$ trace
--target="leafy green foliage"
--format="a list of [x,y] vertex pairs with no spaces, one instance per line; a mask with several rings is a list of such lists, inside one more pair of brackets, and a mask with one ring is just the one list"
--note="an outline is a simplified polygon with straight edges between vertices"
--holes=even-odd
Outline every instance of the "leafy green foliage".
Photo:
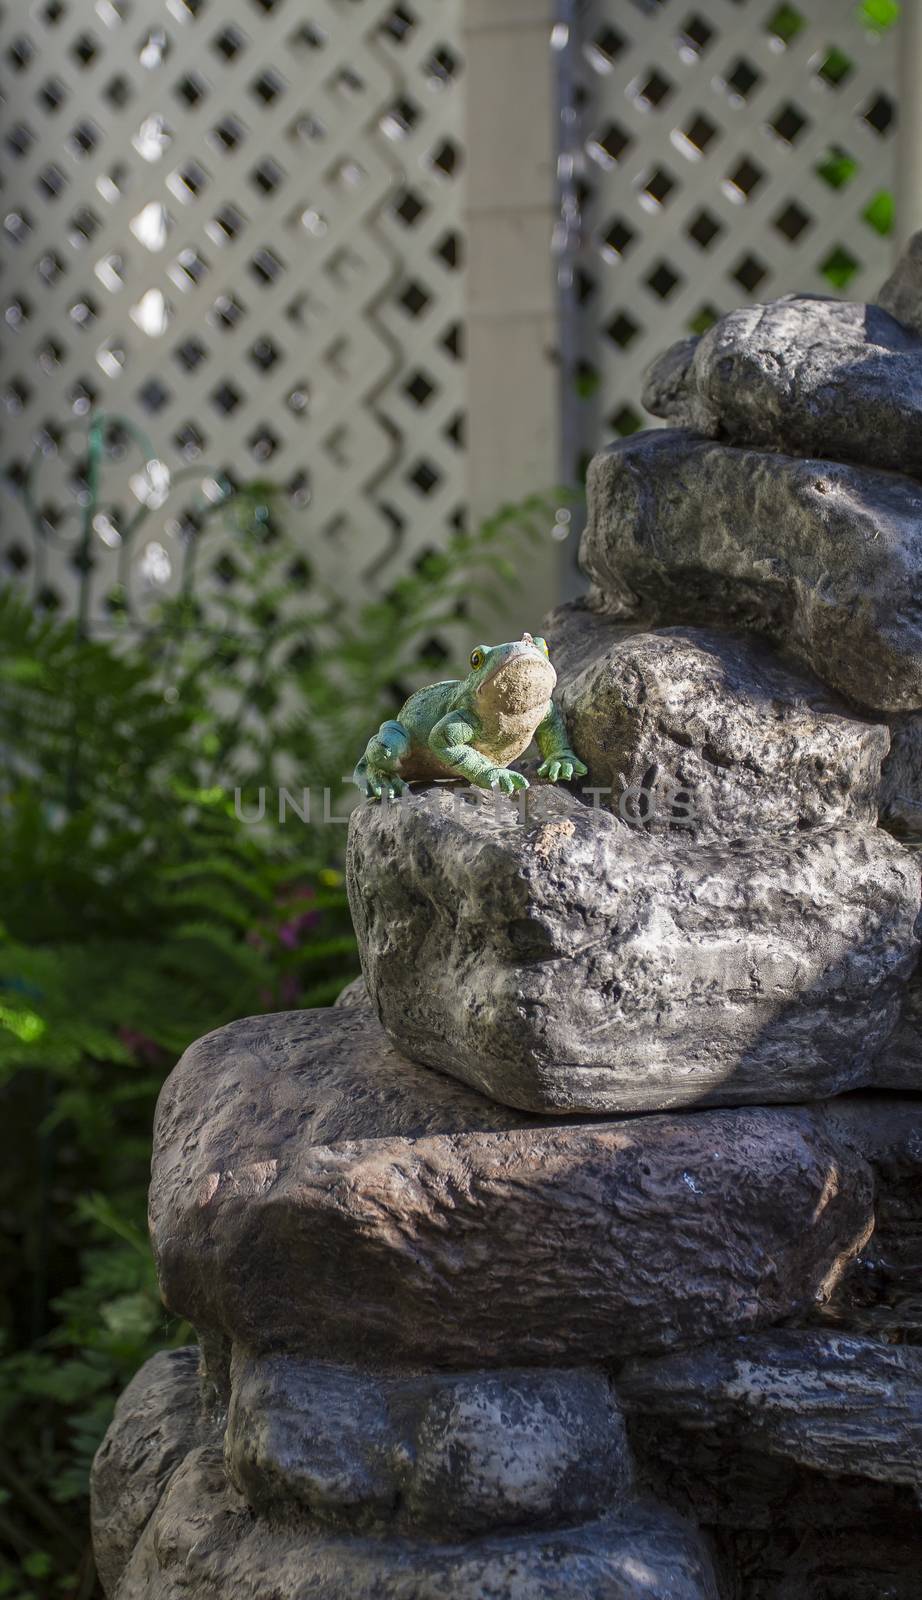
[[832,146],[826,152],[815,168],[817,175],[833,189],[845,188],[852,180],[860,169],[858,161],[840,146]]
[[857,16],[869,32],[882,35],[895,25],[900,19],[902,8],[897,0],[862,0],[857,9]]
[[894,194],[888,190],[880,190],[872,198],[862,213],[862,218],[879,234],[884,237],[893,233],[896,219]]
[[[115,641],[86,639],[75,625],[38,617],[12,592],[0,592],[0,1071],[8,1156],[0,1169],[0,1205],[9,1246],[0,1263],[0,1600],[88,1599],[97,1592],[86,1530],[87,1471],[120,1390],[150,1353],[192,1336],[163,1310],[147,1245],[145,1210],[153,1106],[163,1078],[188,1042],[234,1017],[275,1008],[329,1003],[359,968],[342,883],[343,825],[324,825],[318,802],[307,826],[294,814],[281,824],[273,801],[279,786],[334,790],[333,815],[346,812],[343,783],[373,729],[435,665],[446,676],[442,639],[469,651],[474,614],[484,615],[516,575],[511,555],[524,532],[537,537],[553,519],[542,499],[504,509],[482,528],[425,557],[382,598],[358,611],[313,583],[303,558],[276,528],[269,486],[252,485],[234,501],[236,582],[205,602],[190,593],[164,607],[141,636],[126,628]],[[270,796],[259,825],[244,822],[260,787]]]

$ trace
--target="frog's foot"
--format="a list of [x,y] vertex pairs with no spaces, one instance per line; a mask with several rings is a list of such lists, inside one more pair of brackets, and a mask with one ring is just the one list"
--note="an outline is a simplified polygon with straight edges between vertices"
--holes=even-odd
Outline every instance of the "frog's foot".
[[529,786],[528,780],[521,774],[511,769],[501,767],[491,768],[483,775],[480,786],[510,795],[517,790],[526,790]]
[[394,719],[382,724],[377,734],[369,740],[365,753],[355,770],[354,781],[369,799],[396,798],[405,792],[407,785],[397,774],[397,767],[411,745],[409,735],[402,724]]
[[570,780],[574,777],[585,776],[588,771],[586,765],[579,760],[572,751],[567,750],[546,759],[538,768],[537,776],[546,779],[552,783]]
[[391,800],[399,797],[407,791],[408,785],[405,781],[393,774],[374,772],[368,771],[365,776],[365,787],[366,797],[373,800]]

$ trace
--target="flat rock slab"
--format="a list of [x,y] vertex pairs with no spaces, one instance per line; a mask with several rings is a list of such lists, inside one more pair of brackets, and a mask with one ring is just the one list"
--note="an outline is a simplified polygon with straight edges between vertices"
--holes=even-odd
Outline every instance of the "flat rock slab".
[[193,1155],[206,1140],[210,1167],[229,1168],[238,1155],[238,1123],[244,1122],[250,1159],[261,1148],[270,1160],[293,1138],[311,1146],[382,1137],[503,1129],[541,1121],[493,1102],[449,1076],[438,1075],[402,1056],[382,1029],[367,999],[352,1005],[255,1016],[238,1020],[202,1037],[189,1048],[161,1090],[157,1108],[155,1138],[158,1181],[150,1195],[152,1219],[156,1222],[160,1187],[181,1187],[187,1172],[187,1147]]
[[622,610],[633,600],[670,624],[687,622],[751,627],[784,642],[826,683],[858,704],[886,711],[908,711],[922,705],[922,486],[910,479],[865,468],[750,449],[736,449],[675,429],[636,434],[594,457],[588,476],[589,521],[581,545],[581,561],[600,589]]
[[783,662],[765,642],[723,630],[670,628],[634,633],[573,603],[548,617],[545,628],[558,676],[555,698],[565,717],[571,742],[590,770],[582,790],[603,789],[599,802],[651,833],[680,833],[693,838],[730,838],[854,820],[876,822],[881,798],[881,764],[890,744],[887,728],[858,717],[810,674]]
[[224,1334],[251,1351],[286,1350],[328,1360],[446,1368],[583,1365],[761,1327],[804,1311],[862,1242],[872,1224],[871,1170],[847,1142],[830,1139],[811,1110],[766,1108],[599,1123],[554,1124],[521,1117],[519,1128],[490,1128],[489,1117],[514,1116],[420,1067],[438,1106],[440,1090],[469,1098],[454,1101],[455,1132],[424,1132],[410,1121],[396,1083],[392,1117],[380,1092],[373,1112],[377,1133],[318,1142],[312,1127],[312,1058],[330,1096],[339,1034],[345,1100],[358,1078],[357,1039],[369,1079],[375,1080],[374,1050],[386,1052],[380,1031],[357,1013],[335,1011],[267,1016],[246,1040],[237,1023],[191,1048],[164,1087],[156,1129],[151,1198],[152,1237],[164,1296],[170,1307],[210,1335]]
[[174,1477],[117,1591],[117,1600],[210,1600],[219,1595],[241,1600],[447,1600],[635,1600],[719,1600],[714,1573],[701,1537],[689,1523],[652,1501],[637,1501],[616,1516],[551,1533],[520,1532],[455,1543],[345,1537],[320,1531],[307,1521],[291,1523],[254,1518],[249,1506],[225,1484],[219,1454],[193,1453]]
[[231,1479],[255,1509],[277,1514],[286,1506],[302,1506],[322,1525],[356,1530],[455,1537],[528,1526],[547,1528],[572,1525],[606,1515],[632,1494],[632,1470],[623,1421],[607,1379],[598,1371],[516,1369],[494,1372],[393,1377],[281,1355],[253,1359],[240,1352],[235,1358],[224,1455]]
[[856,826],[710,844],[662,842],[559,789],[529,789],[521,806],[471,790],[422,792],[389,806],[362,805],[351,818],[348,864],[349,894],[366,980],[382,1022],[404,1053],[467,1081],[503,1103],[539,1112],[636,1112],[676,1107],[806,1100],[875,1082],[874,1060],[896,1023],[900,998],[918,954],[919,871],[910,854],[880,829]]
[[737,1441],[832,1475],[858,1475],[881,1481],[918,1486],[922,1480],[922,1351],[839,1333],[779,1330],[628,1366],[619,1374],[618,1387],[626,1405],[643,1420],[667,1418],[678,1428],[705,1431],[728,1430]]
[[765,304],[739,308],[722,317],[697,341],[682,340],[654,362],[647,376],[642,403],[653,414],[733,444],[754,445],[801,455],[849,461],[917,476],[922,475],[922,338],[880,307],[817,296],[792,296]]

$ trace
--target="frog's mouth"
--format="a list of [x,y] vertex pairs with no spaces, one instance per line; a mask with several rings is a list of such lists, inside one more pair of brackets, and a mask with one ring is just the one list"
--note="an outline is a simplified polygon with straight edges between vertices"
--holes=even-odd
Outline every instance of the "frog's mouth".
[[478,697],[488,701],[499,711],[506,713],[519,713],[531,711],[546,705],[556,683],[556,674],[549,660],[534,647],[524,642],[509,655],[483,680],[478,690]]

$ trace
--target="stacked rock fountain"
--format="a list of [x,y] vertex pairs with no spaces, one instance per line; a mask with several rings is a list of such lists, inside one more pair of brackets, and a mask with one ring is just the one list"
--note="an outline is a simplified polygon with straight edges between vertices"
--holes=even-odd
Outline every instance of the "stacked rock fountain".
[[583,559],[593,589],[546,623],[571,739],[590,770],[578,793],[533,783],[523,801],[434,785],[353,815],[348,882],[366,979],[331,1010],[249,1018],[190,1048],[163,1089],[155,1136],[150,1222],[165,1302],[194,1323],[201,1345],[156,1356],[127,1389],[94,1468],[94,1538],[108,1600],[572,1600],[919,1600],[922,1566],[922,1191],[922,1000],[917,986],[920,859],[906,843],[922,814],[922,252],[915,245],[874,307],[801,297],[733,314],[653,367],[646,404],[671,424],[615,445],[592,464]]

